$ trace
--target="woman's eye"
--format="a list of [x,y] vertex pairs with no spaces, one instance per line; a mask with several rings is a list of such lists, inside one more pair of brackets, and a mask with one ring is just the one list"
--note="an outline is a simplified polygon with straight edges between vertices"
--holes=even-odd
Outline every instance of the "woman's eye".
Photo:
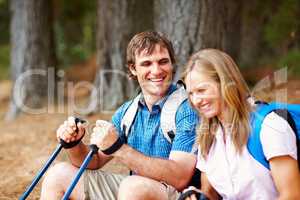
[[206,90],[202,88],[201,89],[197,89],[197,93],[202,93]]

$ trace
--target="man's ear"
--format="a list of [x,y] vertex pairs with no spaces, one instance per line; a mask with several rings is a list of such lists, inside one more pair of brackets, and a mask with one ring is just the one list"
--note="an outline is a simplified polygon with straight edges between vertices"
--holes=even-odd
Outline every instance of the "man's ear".
[[129,67],[130,72],[135,76],[137,75],[136,72],[135,65],[134,64],[130,64]]

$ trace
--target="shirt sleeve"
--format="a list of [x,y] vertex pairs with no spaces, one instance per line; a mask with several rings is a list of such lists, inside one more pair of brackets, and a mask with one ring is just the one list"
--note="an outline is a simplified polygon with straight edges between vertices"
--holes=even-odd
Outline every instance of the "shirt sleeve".
[[196,112],[190,107],[189,103],[186,99],[180,106],[177,111],[176,114],[176,134],[173,142],[171,151],[175,151],[192,152],[195,140],[196,131],[196,127],[198,123],[198,117]]
[[294,132],[286,120],[278,115],[274,112],[272,112],[266,116],[262,124],[260,136],[261,141],[265,157],[269,160],[274,157],[288,155],[297,160],[297,153],[296,136]]
[[121,121],[127,109],[129,108],[130,102],[127,102],[125,103],[117,109],[113,116],[112,115],[112,120],[111,120],[113,125],[114,125],[117,130],[120,137],[124,139],[125,135],[122,131],[121,128]]

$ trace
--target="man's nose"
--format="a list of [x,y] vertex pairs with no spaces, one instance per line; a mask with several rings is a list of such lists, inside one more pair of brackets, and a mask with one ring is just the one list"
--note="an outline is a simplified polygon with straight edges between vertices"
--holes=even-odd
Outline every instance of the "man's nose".
[[152,68],[151,66],[151,71],[153,74],[157,74],[161,73],[162,70],[160,65],[158,64],[160,63],[155,63],[157,62],[153,63]]

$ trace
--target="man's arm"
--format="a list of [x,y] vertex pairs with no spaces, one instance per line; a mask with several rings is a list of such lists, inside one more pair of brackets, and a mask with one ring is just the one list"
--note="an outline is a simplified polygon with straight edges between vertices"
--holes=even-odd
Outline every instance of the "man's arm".
[[173,186],[178,190],[181,190],[185,188],[193,174],[195,166],[196,160],[196,156],[190,153],[175,151],[171,152],[169,159],[164,159],[148,157],[137,151],[125,144],[113,155],[117,157],[127,166],[133,171],[139,175],[151,178],[158,181],[162,181]]
[[[72,148],[67,150],[68,157],[72,164],[73,165],[77,167],[80,167],[84,160],[90,150],[89,147],[82,142],[81,141],[78,145]],[[98,169],[105,165],[106,163],[112,159],[112,157],[104,154],[100,151],[96,154],[95,154],[89,163],[87,167],[89,169]]]
[[299,169],[297,161],[289,156],[278,156],[280,157],[276,157],[269,159],[270,163],[271,173],[274,180],[274,182],[279,193],[279,198],[277,199],[283,200],[287,199],[292,200],[300,199],[300,176]]

